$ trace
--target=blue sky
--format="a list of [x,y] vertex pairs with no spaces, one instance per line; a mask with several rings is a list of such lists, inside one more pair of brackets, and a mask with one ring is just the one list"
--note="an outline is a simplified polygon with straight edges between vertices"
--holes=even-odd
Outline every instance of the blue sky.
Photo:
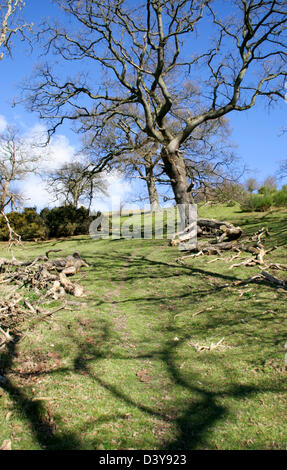
[[[258,101],[254,108],[245,112],[233,112],[228,115],[233,132],[232,139],[237,147],[236,152],[244,161],[251,171],[246,177],[253,176],[262,182],[268,175],[273,175],[277,172],[280,160],[287,159],[287,134],[279,137],[280,129],[287,128],[287,103],[283,102],[271,110],[266,109],[263,99]],[[39,125],[38,117],[26,111],[22,105],[18,105],[13,109],[11,105],[15,96],[19,95],[18,87],[25,77],[29,77],[33,68],[39,60],[38,56],[39,52],[36,46],[32,52],[26,44],[16,40],[12,58],[6,58],[0,63],[2,72],[0,78],[0,125],[4,118],[10,124],[17,124],[25,133]],[[54,17],[58,8],[49,0],[26,0],[25,16],[27,20],[38,24],[42,18]],[[67,125],[58,130],[62,148],[66,143],[70,149],[79,146],[78,136],[71,131]]]

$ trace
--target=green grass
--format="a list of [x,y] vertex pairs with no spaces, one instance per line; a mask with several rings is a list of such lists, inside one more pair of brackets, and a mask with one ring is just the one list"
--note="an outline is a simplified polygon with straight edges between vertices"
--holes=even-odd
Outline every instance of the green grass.
[[[31,258],[53,248],[62,248],[64,256],[78,249],[91,266],[77,275],[77,279],[85,288],[87,295],[84,299],[69,298],[73,310],[58,311],[48,322],[35,324],[23,340],[8,354],[1,353],[0,366],[8,374],[9,384],[0,388],[0,443],[11,438],[13,449],[269,449],[285,449],[287,442],[286,417],[286,372],[284,368],[284,344],[287,338],[286,315],[286,292],[261,283],[237,287],[230,285],[234,280],[245,279],[257,273],[259,269],[243,267],[229,270],[230,253],[215,263],[208,263],[216,257],[203,257],[187,260],[185,267],[176,263],[179,252],[164,240],[93,240],[87,237],[77,237],[72,239],[25,245],[25,249],[17,248],[14,253],[20,259]],[[287,249],[287,211],[262,214],[242,214],[237,207],[200,207],[200,215],[228,220],[243,226],[246,233],[252,233],[264,225],[269,227],[272,236],[265,242],[267,246],[277,245],[278,249],[267,256],[272,261],[286,263]],[[209,345],[223,339],[222,346],[210,351],[197,352],[194,344]],[[285,272],[276,272],[277,277],[286,278]],[[214,307],[193,317],[193,313]],[[30,301],[37,301],[30,293]],[[5,245],[1,245],[4,257]]]

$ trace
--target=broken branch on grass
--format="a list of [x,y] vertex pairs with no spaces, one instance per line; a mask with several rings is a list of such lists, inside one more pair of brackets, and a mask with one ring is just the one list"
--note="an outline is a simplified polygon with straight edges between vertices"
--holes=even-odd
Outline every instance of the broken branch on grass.
[[209,345],[204,345],[197,343],[189,342],[188,344],[193,347],[195,348],[196,352],[200,352],[206,350],[211,351],[221,346],[225,338],[223,338],[216,343],[212,343]]
[[205,312],[214,310],[215,306],[213,306],[208,308],[207,308],[194,313],[192,316],[193,317],[194,317],[202,313],[206,313]]
[[277,278],[269,273],[263,270],[261,273],[261,277],[262,275],[264,279],[265,279],[272,284],[276,285],[277,286],[282,287],[287,289],[287,282]]
[[2,336],[2,341],[0,343],[0,348],[2,349],[5,345],[14,341],[13,337],[10,335],[9,330],[5,331],[0,327],[0,332]]
[[54,310],[50,311],[45,310],[48,298],[56,300],[63,297],[67,294],[77,297],[81,297],[85,294],[83,288],[77,283],[73,283],[68,279],[67,275],[72,275],[78,272],[82,266],[88,266],[77,251],[71,256],[50,260],[48,257],[51,252],[57,252],[61,250],[49,250],[46,255],[42,255],[31,261],[21,262],[14,260],[0,259],[1,283],[8,282],[13,285],[20,286],[21,289],[29,289],[40,297],[34,303],[30,301],[22,295],[16,295],[14,291],[10,296],[0,299],[0,348],[5,347],[7,343],[13,341],[13,338],[8,331],[12,330],[13,334],[18,340],[23,337],[23,329],[22,324],[27,315],[31,318],[31,314],[34,315],[36,320],[43,321],[48,317],[61,310],[66,308],[65,304]]

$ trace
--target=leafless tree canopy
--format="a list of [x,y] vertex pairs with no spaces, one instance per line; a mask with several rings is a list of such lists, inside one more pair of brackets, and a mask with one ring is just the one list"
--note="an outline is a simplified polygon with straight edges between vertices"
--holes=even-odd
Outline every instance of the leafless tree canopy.
[[26,140],[21,137],[18,130],[14,127],[10,125],[0,136],[0,217],[3,217],[9,230],[9,236],[10,246],[21,241],[20,236],[13,230],[4,211],[9,208],[13,210],[17,209],[22,204],[23,199],[17,187],[17,183],[25,178],[29,174],[35,172],[41,155],[33,145],[33,143]]
[[[184,158],[180,151],[185,143],[198,127],[223,117],[232,111],[244,111],[254,106],[258,97],[265,97],[272,103],[284,97],[284,83],[286,76],[287,29],[287,6],[285,0],[235,0],[231,1],[207,0],[145,0],[141,3],[128,0],[57,0],[58,4],[72,20],[68,27],[47,25],[45,32],[47,50],[52,50],[68,62],[80,61],[87,72],[61,79],[50,65],[44,65],[37,70],[37,77],[28,92],[29,107],[51,122],[50,133],[66,120],[78,121],[82,130],[93,129],[98,136],[110,120],[117,120],[118,136],[141,132],[158,143],[162,148],[161,157],[178,203],[187,203],[191,201]],[[104,78],[99,80],[100,66],[103,70]]]
[[10,126],[0,135],[0,214],[6,209],[4,208],[16,209],[21,201],[21,196],[17,189],[17,183],[25,178],[25,176],[34,172],[38,165],[39,160],[41,157],[40,153],[32,143],[24,139],[19,135],[19,131],[14,127]]
[[31,28],[31,24],[26,23],[21,16],[21,11],[25,5],[24,0],[0,0],[0,52],[0,60],[3,59],[4,53],[2,50],[4,47],[10,53],[11,42],[12,36],[19,32],[24,37],[24,33],[27,28]]
[[254,191],[258,190],[260,186],[257,180],[256,179],[251,177],[246,180],[245,185],[246,190],[250,193],[253,193]]
[[268,176],[264,181],[262,185],[264,187],[270,190],[276,190],[277,188],[277,180],[275,176]]
[[287,160],[283,160],[280,165],[279,176],[281,178],[287,178]]
[[106,194],[106,184],[101,174],[93,172],[89,170],[89,165],[79,162],[73,162],[75,163],[66,164],[59,169],[49,174],[47,181],[50,188],[53,192],[57,200],[62,199],[65,204],[73,205],[76,209],[80,202],[84,202],[88,201],[90,207],[95,194]]

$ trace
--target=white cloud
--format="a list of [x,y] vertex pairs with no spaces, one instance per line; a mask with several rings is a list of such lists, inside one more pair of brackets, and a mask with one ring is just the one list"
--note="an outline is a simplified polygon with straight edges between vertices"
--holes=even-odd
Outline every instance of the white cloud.
[[6,129],[8,122],[7,124],[6,118],[2,115],[0,115],[0,132],[2,132]]
[[[120,208],[122,203],[125,203],[132,189],[130,184],[123,177],[119,172],[113,171],[105,176],[106,183],[108,196],[95,197],[92,206],[91,210],[104,212],[111,211],[118,211]],[[126,202],[125,207],[128,206]]]
[[37,207],[39,210],[45,207],[52,206],[56,206],[60,203],[55,202],[53,196],[40,176],[36,175],[31,175],[21,182],[19,186],[21,190],[21,193],[25,200],[24,207]]
[[32,149],[35,144],[43,147],[40,148],[41,156],[38,170],[44,172],[58,169],[65,164],[73,161],[75,153],[75,148],[70,143],[66,136],[62,135],[52,136],[50,143],[46,146],[44,146],[47,137],[46,128],[38,123],[31,129],[22,136],[24,138],[28,146],[30,145]]
[[[46,147],[44,146],[36,149],[36,153],[41,152],[41,158],[37,170],[37,174],[27,176],[19,185],[25,201],[25,206],[35,206],[39,209],[49,206],[50,207],[59,205],[64,201],[56,201],[54,196],[49,189],[44,179],[39,176],[58,169],[67,163],[69,163],[74,160],[75,149],[70,143],[68,138],[62,134],[57,136],[53,136],[50,143]],[[31,147],[31,151],[35,151],[34,145],[36,144],[43,145],[47,136],[45,127],[39,124],[37,124],[31,129],[23,135],[23,136],[28,148]]]

